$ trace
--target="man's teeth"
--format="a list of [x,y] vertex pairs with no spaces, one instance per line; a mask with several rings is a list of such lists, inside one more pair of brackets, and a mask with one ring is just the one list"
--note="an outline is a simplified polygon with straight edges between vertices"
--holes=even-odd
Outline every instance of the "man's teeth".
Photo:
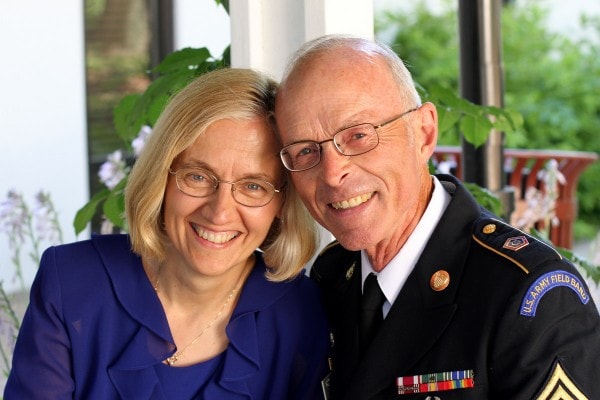
[[231,240],[237,236],[237,234],[229,233],[218,233],[216,234],[212,232],[207,232],[201,229],[197,228],[196,231],[198,235],[204,239],[214,243],[221,244],[227,242]]
[[370,193],[363,194],[359,196],[358,196],[339,202],[335,202],[331,204],[333,208],[338,209],[346,209],[350,208],[355,207],[367,201],[372,197],[373,193],[372,192]]

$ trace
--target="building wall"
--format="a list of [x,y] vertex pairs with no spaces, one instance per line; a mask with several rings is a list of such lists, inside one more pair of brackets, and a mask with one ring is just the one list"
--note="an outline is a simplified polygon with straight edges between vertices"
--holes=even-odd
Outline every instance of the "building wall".
[[[60,220],[66,240],[75,240],[72,222],[76,210],[87,201],[87,150],[86,146],[84,54],[83,35],[83,2],[78,0],[55,0],[50,2],[30,0],[5,0],[0,3],[0,47],[2,54],[0,69],[0,200],[4,200],[8,191],[14,189],[22,193],[32,207],[34,194],[40,190],[49,191],[60,214]],[[10,290],[19,287],[13,279],[13,267],[5,234],[0,233],[0,280],[4,281],[5,289]],[[24,262],[23,271],[27,282],[31,281],[37,266],[28,260],[26,248],[21,258]]]

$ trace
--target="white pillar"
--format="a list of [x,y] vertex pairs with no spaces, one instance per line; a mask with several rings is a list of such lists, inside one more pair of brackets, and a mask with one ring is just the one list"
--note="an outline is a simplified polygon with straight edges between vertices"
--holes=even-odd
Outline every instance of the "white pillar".
[[[326,34],[339,33],[351,34],[372,39],[374,35],[374,21],[373,0],[231,0],[229,10],[231,21],[231,66],[254,68],[268,73],[277,79],[281,78],[286,64],[293,52],[304,42]],[[321,248],[333,239],[332,234],[321,228]],[[311,260],[307,266],[313,265]]]
[[[7,192],[12,189],[22,194],[29,207],[33,207],[35,194],[39,191],[49,192],[57,211],[65,243],[76,240],[73,225],[75,214],[89,199],[88,191],[84,43],[83,2],[74,0],[39,1],[35,0],[1,1],[0,24],[0,47],[2,51],[2,62],[0,66],[0,118],[2,125],[0,132],[0,202],[7,200]],[[14,268],[6,234],[0,232],[0,281],[4,281],[5,291],[20,290],[20,282],[13,280]],[[22,271],[26,286],[30,284],[39,266],[27,255],[33,249],[28,240],[21,252]],[[88,235],[85,231],[78,237],[83,240]],[[51,243],[44,241],[39,246],[46,247]]]
[[370,38],[374,37],[374,25],[373,0],[230,0],[231,33],[231,62],[233,67],[251,67],[267,72],[276,78],[280,78],[286,63],[292,53],[304,42],[319,36],[332,33],[348,33]]

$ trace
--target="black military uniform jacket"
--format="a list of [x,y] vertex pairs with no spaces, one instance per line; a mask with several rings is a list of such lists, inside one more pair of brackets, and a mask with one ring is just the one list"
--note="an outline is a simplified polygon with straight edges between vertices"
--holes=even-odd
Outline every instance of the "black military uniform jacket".
[[[480,207],[464,187],[451,176],[439,175],[439,179],[453,198],[369,348],[360,356],[358,333],[358,313],[361,297],[360,252],[346,250],[334,242],[317,259],[310,274],[321,286],[332,327],[332,376],[330,398],[347,400],[390,399],[469,400],[600,399],[600,317],[585,283],[574,267],[549,246],[504,223]],[[397,377],[416,377],[422,381],[450,379],[430,373],[472,371],[474,387],[452,389],[440,390],[442,384],[402,386],[404,394],[399,394]]]

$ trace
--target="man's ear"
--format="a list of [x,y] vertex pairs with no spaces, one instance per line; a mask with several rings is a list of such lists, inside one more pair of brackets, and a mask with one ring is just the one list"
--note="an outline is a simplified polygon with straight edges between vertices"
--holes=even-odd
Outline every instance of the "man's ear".
[[419,144],[422,158],[426,162],[429,160],[434,151],[437,144],[438,134],[438,117],[436,108],[434,104],[426,101],[419,109],[417,114],[418,122],[416,125],[416,129],[420,129],[419,136],[421,140]]

